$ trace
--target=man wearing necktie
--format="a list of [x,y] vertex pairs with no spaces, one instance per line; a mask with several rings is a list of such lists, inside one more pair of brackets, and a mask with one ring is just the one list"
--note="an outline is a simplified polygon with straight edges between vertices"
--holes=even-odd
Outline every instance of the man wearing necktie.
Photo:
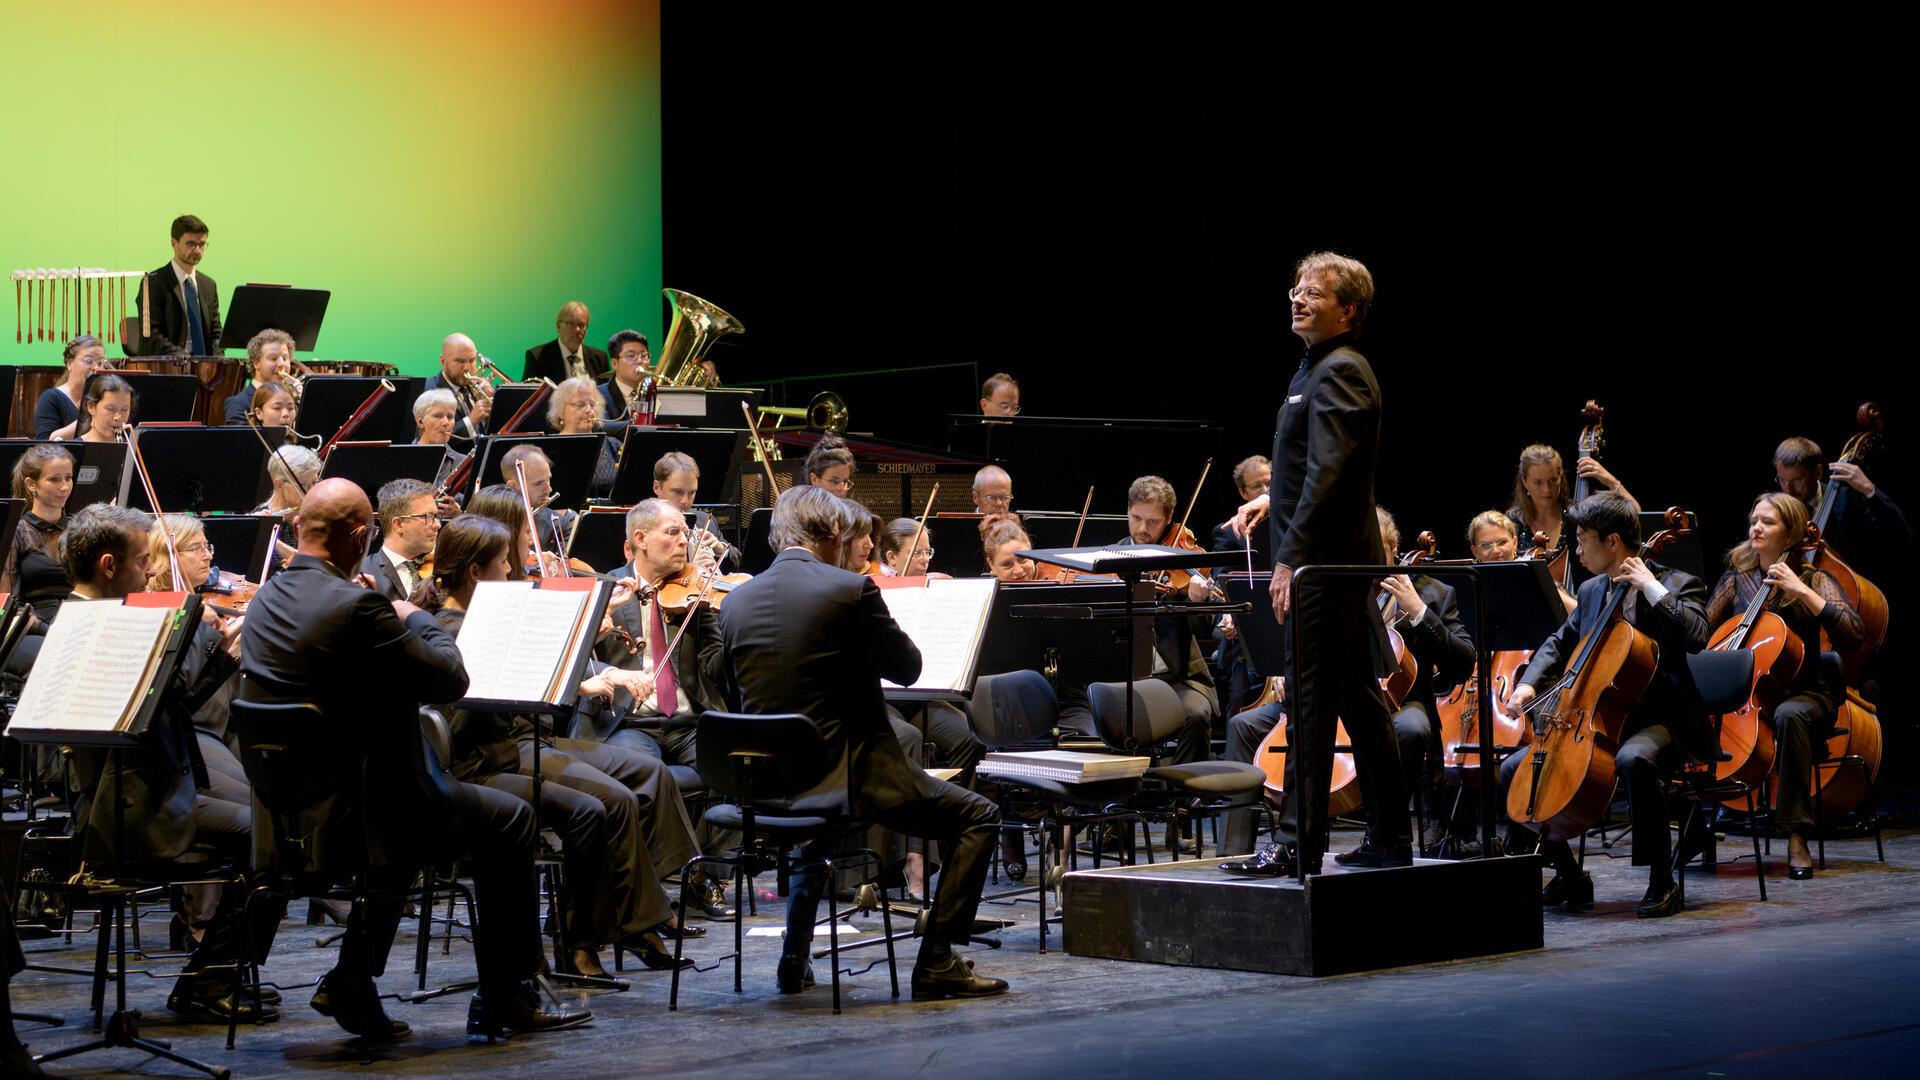
[[526,351],[521,381],[534,381],[545,378],[557,384],[569,378],[580,377],[602,381],[612,369],[608,352],[584,344],[592,316],[584,303],[574,300],[563,305],[556,316],[556,339]]
[[[144,295],[154,304],[149,333],[143,338],[130,334],[124,347],[128,356],[184,355],[189,356],[219,356],[221,327],[217,285],[213,279],[197,270],[208,246],[208,226],[196,216],[189,214],[175,218],[171,226],[173,256],[167,264],[147,274]],[[136,296],[137,310],[144,311],[144,297]]]
[[382,537],[382,546],[363,560],[361,571],[376,591],[393,600],[406,600],[423,577],[425,559],[432,551],[439,532],[440,524],[432,487],[420,481],[404,478],[384,484],[378,492],[378,521]]

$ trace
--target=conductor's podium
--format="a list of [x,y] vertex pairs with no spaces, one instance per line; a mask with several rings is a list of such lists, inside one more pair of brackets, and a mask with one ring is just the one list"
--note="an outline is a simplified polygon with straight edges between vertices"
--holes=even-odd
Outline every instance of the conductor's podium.
[[1068,872],[1063,881],[1063,936],[1067,952],[1081,956],[1298,975],[1332,975],[1520,951],[1542,947],[1541,862],[1534,856],[1456,861],[1418,860],[1407,868],[1344,871],[1328,857],[1324,874],[1306,879],[1236,877],[1217,870],[1222,858]]

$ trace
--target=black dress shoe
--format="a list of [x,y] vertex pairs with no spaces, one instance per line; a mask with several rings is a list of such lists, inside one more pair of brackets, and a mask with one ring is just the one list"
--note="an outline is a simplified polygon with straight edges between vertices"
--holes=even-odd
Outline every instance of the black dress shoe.
[[611,978],[600,961],[597,949],[591,946],[576,946],[560,951],[556,958],[556,969],[559,974],[585,978],[606,979]]
[[244,1024],[276,1022],[280,1017],[278,1011],[270,1006],[259,1003],[244,992],[238,997],[231,993],[225,980],[188,974],[179,979],[167,1002],[167,1007],[176,1013],[209,1015],[221,1020],[232,1019]]
[[1557,873],[1542,890],[1541,897],[1542,905],[1547,907],[1562,906],[1569,911],[1589,910],[1593,905],[1594,891],[1591,875],[1583,871],[1576,874]]
[[1359,848],[1335,856],[1335,862],[1344,867],[1354,869],[1370,869],[1412,866],[1413,859],[1410,846],[1402,848],[1376,848],[1363,843]]
[[470,1003],[467,1028],[468,1036],[485,1036],[488,1040],[520,1034],[532,1034],[581,1026],[592,1020],[592,1012],[584,1009],[564,1009],[548,1010],[541,1007],[536,993],[529,987],[522,987],[518,992],[505,995],[504,1002],[489,1002],[477,991]]
[[974,998],[998,995],[1007,991],[1008,983],[1004,980],[979,976],[974,972],[971,964],[956,956],[950,956],[942,966],[929,968],[916,966],[912,973],[912,998],[917,1001],[950,998]]
[[776,973],[776,986],[780,994],[796,994],[815,985],[815,977],[808,959],[805,955],[796,957],[782,955]]
[[408,1037],[411,1028],[407,1023],[389,1018],[384,1012],[372,979],[344,980],[331,972],[323,978],[311,1000],[311,1006],[322,1015],[332,1018],[346,1031],[368,1041],[391,1041]]
[[[1218,869],[1227,873],[1242,876],[1267,877],[1287,877],[1295,875],[1297,864],[1296,850],[1282,845],[1274,844],[1265,846],[1253,855],[1241,860],[1219,864]],[[1309,868],[1308,873],[1317,873],[1317,868]]]
[[[656,931],[649,931],[641,935],[627,938],[621,942],[621,947],[637,956],[646,968],[656,970],[670,970],[676,967],[672,951],[665,948]],[[677,965],[683,969],[693,966],[694,960],[683,956]]]
[[1803,866],[1789,865],[1788,876],[1790,880],[1808,880],[1814,876],[1815,867],[1811,864]]
[[1684,892],[1677,883],[1669,881],[1663,889],[1658,886],[1651,887],[1636,910],[1639,918],[1657,918],[1671,916],[1683,910],[1684,904]]
[[689,890],[692,894],[693,902],[709,919],[732,919],[736,913],[735,907],[727,901],[725,884],[714,878],[702,875],[692,882]]

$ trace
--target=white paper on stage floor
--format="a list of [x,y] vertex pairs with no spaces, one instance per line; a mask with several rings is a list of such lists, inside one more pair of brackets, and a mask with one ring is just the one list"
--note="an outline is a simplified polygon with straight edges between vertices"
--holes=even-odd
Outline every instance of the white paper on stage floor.
[[[745,937],[760,937],[777,938],[786,936],[785,926],[762,926],[745,929]],[[839,933],[841,939],[860,936],[862,932],[842,922]],[[814,927],[814,936],[818,939],[828,939],[830,932],[829,927],[822,925]]]
[[[901,587],[880,590],[895,620],[921,651],[923,670],[910,689],[968,692],[998,581],[992,577],[929,580],[926,587]],[[883,686],[900,686],[883,680]]]
[[469,700],[540,702],[552,701],[561,666],[572,653],[581,613],[592,593],[537,589],[529,582],[482,582],[476,589],[457,640],[469,679]]
[[138,712],[140,698],[160,659],[162,637],[176,609],[126,606],[115,601],[64,601],[50,628],[13,715],[11,729],[111,732],[123,730]]

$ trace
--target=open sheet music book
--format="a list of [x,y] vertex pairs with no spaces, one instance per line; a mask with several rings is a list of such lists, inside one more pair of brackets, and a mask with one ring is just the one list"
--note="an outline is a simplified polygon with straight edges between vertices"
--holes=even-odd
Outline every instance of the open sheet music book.
[[1137,778],[1143,775],[1151,763],[1148,757],[1057,750],[989,752],[975,769],[979,775],[1043,779],[1067,783],[1080,783]]
[[926,579],[923,586],[919,578],[892,579],[881,592],[893,618],[921,651],[923,664],[920,676],[909,688],[883,679],[883,688],[970,693],[982,639],[998,581],[991,577]]
[[128,606],[117,600],[66,600],[48,630],[6,733],[31,741],[30,732],[62,732],[85,736],[135,735],[133,726],[154,688],[181,612],[177,607]]
[[577,675],[583,655],[596,636],[607,590],[603,583],[586,579],[568,579],[590,587],[537,587],[530,581],[482,582],[477,586],[457,639],[469,679],[466,704],[565,705],[577,695]]

